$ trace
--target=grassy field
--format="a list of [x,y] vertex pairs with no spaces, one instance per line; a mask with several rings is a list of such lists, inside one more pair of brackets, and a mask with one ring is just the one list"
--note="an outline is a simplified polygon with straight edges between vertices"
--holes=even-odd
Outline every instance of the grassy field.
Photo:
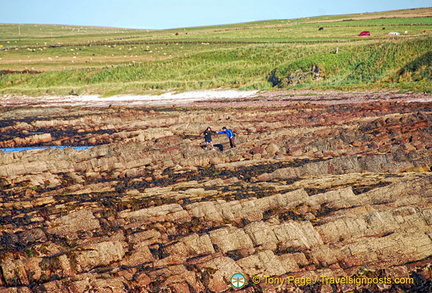
[[[395,89],[403,91],[432,91],[432,8],[425,8],[377,13],[329,16],[296,19],[264,21],[229,25],[163,30],[139,30],[114,28],[49,25],[26,25],[0,24],[0,93],[33,95],[100,94],[104,95],[157,93],[163,91],[180,91],[219,88],[231,88],[267,90],[273,88],[310,88],[355,90],[368,89]],[[371,37],[358,37],[358,33],[365,30],[371,31]],[[400,32],[399,36],[391,36],[388,32]]]

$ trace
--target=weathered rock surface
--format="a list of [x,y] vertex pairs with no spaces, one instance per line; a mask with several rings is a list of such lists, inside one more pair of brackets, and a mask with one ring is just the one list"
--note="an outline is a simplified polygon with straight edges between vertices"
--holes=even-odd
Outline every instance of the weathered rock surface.
[[[126,107],[90,108],[11,108],[0,113],[0,143],[1,147],[45,145],[95,145],[90,149],[79,151],[70,148],[38,150],[0,154],[0,292],[224,292],[231,289],[230,278],[235,273],[245,274],[247,282],[241,292],[348,292],[365,287],[373,291],[394,290],[389,292],[428,292],[431,286],[430,268],[432,257],[432,103],[423,101],[385,100],[370,96],[362,100],[318,98],[270,97],[249,103],[277,103],[278,107],[244,107],[247,100],[230,101],[243,108],[223,108],[223,101],[189,108],[130,108]],[[207,125],[215,129],[225,126],[235,129],[238,147],[231,150],[225,136],[214,135],[215,151],[203,150],[201,133]],[[329,281],[342,278],[388,278],[392,281],[366,284],[342,283],[333,284]],[[416,284],[395,284],[395,279],[412,277]],[[284,283],[274,283],[270,277],[284,278]]]

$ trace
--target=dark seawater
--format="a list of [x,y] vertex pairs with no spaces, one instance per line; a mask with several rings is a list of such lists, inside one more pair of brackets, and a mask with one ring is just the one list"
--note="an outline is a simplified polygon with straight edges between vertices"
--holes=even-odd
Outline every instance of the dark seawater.
[[[45,149],[54,148],[63,149],[71,146],[38,146],[36,147],[24,147],[6,148],[0,148],[0,151],[2,151],[6,153],[11,152],[15,152],[31,150],[40,149]],[[91,146],[72,146],[72,148],[76,150],[83,150],[93,147]]]

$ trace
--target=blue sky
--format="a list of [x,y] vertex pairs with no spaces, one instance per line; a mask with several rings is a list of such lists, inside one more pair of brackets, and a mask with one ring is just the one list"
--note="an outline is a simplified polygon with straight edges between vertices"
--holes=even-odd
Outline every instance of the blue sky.
[[0,23],[62,24],[73,25],[103,26],[129,28],[157,29],[176,28],[245,22],[258,20],[287,19],[315,16],[371,12],[426,7],[432,7],[432,0],[365,0],[361,1],[323,0],[204,0],[160,0],[156,1],[140,0],[73,0],[68,1],[60,0],[0,0]]

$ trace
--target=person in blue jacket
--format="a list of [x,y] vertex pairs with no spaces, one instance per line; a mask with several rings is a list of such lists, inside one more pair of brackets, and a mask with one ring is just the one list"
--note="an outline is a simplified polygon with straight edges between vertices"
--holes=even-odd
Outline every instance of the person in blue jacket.
[[227,127],[222,127],[222,131],[218,132],[218,134],[226,134],[228,138],[230,143],[230,147],[232,148],[236,147],[235,141],[234,140],[235,136],[234,132],[230,129],[225,128]]

